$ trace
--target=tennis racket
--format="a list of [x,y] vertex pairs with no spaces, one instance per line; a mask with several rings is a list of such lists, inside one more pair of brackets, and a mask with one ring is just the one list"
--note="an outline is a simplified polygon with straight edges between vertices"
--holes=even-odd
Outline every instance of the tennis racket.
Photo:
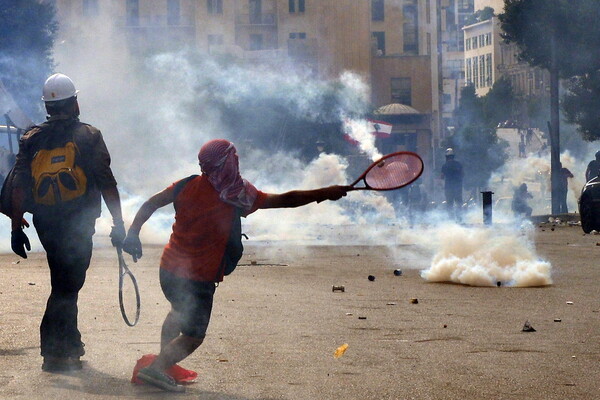
[[[424,169],[424,164],[420,156],[415,153],[403,151],[386,155],[380,159],[372,163],[359,178],[350,185],[352,190],[370,190],[383,191],[397,189],[409,185],[420,177]],[[364,186],[354,186],[363,181]]]
[[[126,324],[131,327],[135,326],[139,320],[141,304],[139,291],[136,279],[135,277],[126,264],[122,252],[122,248],[117,247],[117,251],[119,263],[119,303],[122,316]],[[126,277],[129,277],[133,285],[135,294],[136,302],[135,318],[132,323],[127,315],[124,298],[124,286]]]

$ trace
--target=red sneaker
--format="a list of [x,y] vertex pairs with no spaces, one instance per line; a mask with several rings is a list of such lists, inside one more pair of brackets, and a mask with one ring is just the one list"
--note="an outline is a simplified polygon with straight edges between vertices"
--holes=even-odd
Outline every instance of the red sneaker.
[[[194,371],[186,369],[176,364],[169,368],[165,373],[170,376],[178,383],[193,383],[197,379],[198,373]],[[143,368],[147,367],[153,363],[157,356],[158,355],[152,354],[148,354],[141,357],[137,362],[133,370],[131,382],[135,384],[144,384],[144,382],[137,377],[139,370]]]

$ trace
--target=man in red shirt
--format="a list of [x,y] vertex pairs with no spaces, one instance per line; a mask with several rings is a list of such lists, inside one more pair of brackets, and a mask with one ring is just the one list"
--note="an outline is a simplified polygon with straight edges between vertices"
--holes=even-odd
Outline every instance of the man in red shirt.
[[175,205],[175,221],[170,239],[163,252],[160,264],[160,279],[162,290],[172,307],[163,324],[161,334],[161,352],[150,366],[139,370],[137,377],[143,381],[169,391],[185,391],[184,386],[178,385],[165,371],[194,352],[203,342],[209,322],[216,284],[224,279],[224,258],[229,238],[238,210],[241,216],[247,216],[258,209],[299,207],[316,201],[337,200],[346,195],[350,186],[332,186],[314,190],[292,191],[281,194],[269,194],[260,191],[240,176],[238,158],[234,145],[227,140],[217,139],[208,142],[201,149],[198,156],[202,175],[189,178],[188,182],[178,181],[153,196],[144,203],[136,215],[123,245],[123,250],[132,255],[135,261],[142,256],[142,247],[138,236],[142,226],[157,209],[171,203]]

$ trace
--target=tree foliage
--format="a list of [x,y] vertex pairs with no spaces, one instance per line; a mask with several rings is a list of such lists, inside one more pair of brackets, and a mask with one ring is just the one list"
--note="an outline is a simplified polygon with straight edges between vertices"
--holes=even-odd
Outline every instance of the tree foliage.
[[584,140],[591,141],[600,139],[600,71],[597,70],[590,73],[575,77],[569,80],[567,85],[568,89],[567,93],[563,97],[562,107],[564,112],[566,121],[577,125],[578,129]]
[[600,39],[600,25],[598,21],[600,17],[600,10],[597,0],[505,0],[504,14],[499,15],[504,39],[509,42],[516,43],[520,50],[520,57],[532,65],[549,69],[551,65],[552,45],[556,46],[559,72],[562,77],[566,78],[600,68],[600,48],[596,45]]
[[465,25],[470,25],[488,20],[494,17],[494,9],[490,7],[485,7],[484,9],[480,10],[478,10],[472,14],[467,17],[465,21]]
[[[600,7],[597,0],[505,0],[505,13],[499,16],[506,41],[518,44],[520,51],[520,58],[532,65],[548,69],[552,67],[553,45],[557,60],[557,71],[562,79],[568,79],[567,94],[563,98],[562,107],[568,122],[574,123],[585,140],[600,140],[600,119],[596,117],[600,95],[600,89],[598,73],[600,69],[600,48],[597,44],[600,40]],[[558,109],[552,109],[551,113],[558,116]]]
[[464,186],[468,189],[485,187],[493,171],[503,165],[507,158],[507,143],[499,139],[494,128],[500,122],[511,118],[511,114],[513,99],[510,83],[502,81],[495,85],[489,93],[482,98],[477,96],[473,86],[469,85],[461,89],[461,100],[456,112],[458,124],[457,129],[453,135],[447,139],[445,146],[454,148],[459,156],[465,171]]
[[40,112],[41,106],[40,98],[42,85],[47,77],[51,72],[53,67],[52,49],[58,25],[55,19],[55,8],[52,2],[35,0],[3,0],[0,9],[0,78],[20,106],[32,117]]

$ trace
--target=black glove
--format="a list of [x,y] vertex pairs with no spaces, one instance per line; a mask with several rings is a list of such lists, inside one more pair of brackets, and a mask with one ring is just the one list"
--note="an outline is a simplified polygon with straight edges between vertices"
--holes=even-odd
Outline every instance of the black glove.
[[27,236],[22,229],[16,229],[11,232],[11,247],[14,253],[15,253],[23,258],[27,259],[27,254],[25,248],[29,251],[31,250],[30,242]]
[[123,242],[125,238],[126,235],[124,225],[122,222],[112,227],[110,235],[112,245],[115,247],[119,248],[123,246]]
[[141,242],[138,235],[130,233],[126,237],[123,242],[123,250],[132,256],[134,262],[137,262],[138,259],[142,257],[142,247]]

